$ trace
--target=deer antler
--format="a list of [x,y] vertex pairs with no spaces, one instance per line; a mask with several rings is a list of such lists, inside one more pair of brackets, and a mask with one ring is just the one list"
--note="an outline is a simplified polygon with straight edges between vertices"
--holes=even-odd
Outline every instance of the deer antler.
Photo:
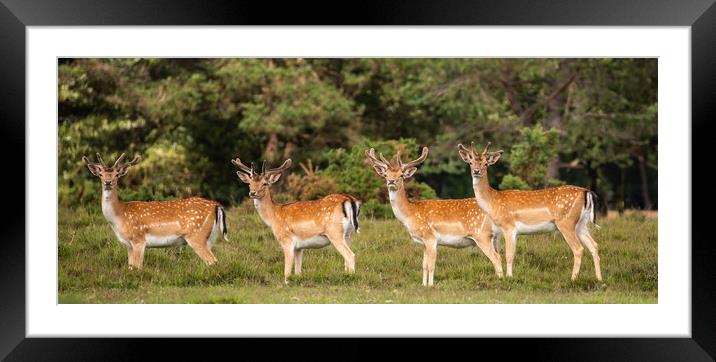
[[[131,167],[137,164],[142,160],[141,156],[137,155],[133,160],[127,163],[121,164],[124,159],[126,155],[126,153],[122,153],[112,166],[113,169],[122,169],[126,168]],[[100,161],[102,161],[101,159],[100,157]]]
[[102,166],[105,167],[107,166],[105,164],[101,157],[99,152],[97,152],[96,155],[97,159]]
[[370,161],[375,164],[385,168],[389,168],[390,163],[386,161],[382,155],[382,153],[380,156],[382,160],[382,161],[377,159],[375,155],[375,150],[376,149],[372,148],[370,149],[365,151],[365,154]]
[[133,166],[137,164],[142,160],[141,156],[137,155],[133,160],[128,163],[125,164],[121,167],[129,167]]
[[458,144],[457,147],[460,150],[468,153],[469,154],[470,154],[471,150],[467,148],[463,145],[462,144]]
[[125,158],[126,154],[127,153],[122,153],[119,157],[115,162],[112,167],[113,168],[115,168],[119,166],[121,161]]
[[231,160],[232,163],[250,176],[254,176],[253,164],[251,168],[247,166],[237,157],[236,159]]
[[491,142],[488,142],[485,147],[482,153],[485,154],[487,153],[488,149],[491,144]]
[[427,158],[428,154],[428,147],[423,147],[421,155],[416,159],[407,163],[403,164],[400,160],[398,157],[400,169],[405,169],[416,166],[417,165],[423,162]]
[[262,175],[266,176],[267,175],[278,173],[282,172],[287,169],[292,165],[292,160],[290,159],[286,159],[282,165],[276,168],[272,169],[264,170],[262,171]]
[[379,156],[383,163],[387,165],[388,166],[392,165],[391,164],[390,161],[386,160],[384,156],[383,157],[382,153],[379,153]]

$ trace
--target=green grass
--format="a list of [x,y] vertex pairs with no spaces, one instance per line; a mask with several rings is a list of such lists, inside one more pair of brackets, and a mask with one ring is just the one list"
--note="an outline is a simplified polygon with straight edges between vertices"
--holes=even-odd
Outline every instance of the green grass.
[[513,277],[501,280],[496,277],[491,263],[478,248],[458,249],[439,247],[434,288],[422,287],[422,246],[410,240],[405,228],[394,219],[382,220],[361,219],[361,233],[354,237],[352,250],[356,253],[356,274],[349,275],[343,272],[343,260],[333,247],[304,251],[303,274],[292,278],[288,286],[283,285],[283,257],[277,241],[251,208],[228,210],[229,241],[218,240],[213,250],[220,262],[208,268],[188,246],[146,250],[143,271],[128,271],[126,249],[118,242],[97,207],[59,210],[59,303],[657,303],[657,220],[638,215],[598,220],[602,228],[592,233],[599,244],[604,283],[596,280],[591,256],[585,249],[580,276],[574,283],[570,279],[572,255],[565,241],[556,233],[519,237]]

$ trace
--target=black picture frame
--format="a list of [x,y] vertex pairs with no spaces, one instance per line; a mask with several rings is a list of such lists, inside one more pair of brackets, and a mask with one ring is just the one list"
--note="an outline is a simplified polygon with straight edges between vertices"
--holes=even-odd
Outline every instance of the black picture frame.
[[[3,293],[0,302],[0,355],[10,360],[88,360],[131,359],[160,355],[166,358],[177,353],[183,359],[222,347],[237,351],[240,343],[254,350],[270,350],[271,357],[300,350],[306,353],[311,341],[274,340],[268,343],[254,340],[232,341],[223,340],[111,339],[25,338],[25,243],[27,214],[16,205],[25,205],[25,196],[32,191],[26,188],[25,171],[25,31],[28,26],[202,25],[433,25],[684,26],[691,27],[692,115],[692,150],[672,150],[681,153],[692,152],[692,175],[684,175],[685,182],[691,182],[692,194],[698,195],[692,202],[692,293],[691,338],[616,338],[494,339],[441,341],[455,348],[417,348],[397,339],[371,341],[384,346],[367,347],[366,341],[336,340],[329,346],[351,359],[358,356],[371,357],[381,350],[380,357],[403,356],[411,350],[425,357],[437,352],[444,358],[446,353],[477,352],[486,347],[493,351],[507,351],[537,359],[564,360],[713,360],[716,356],[716,314],[712,306],[716,297],[714,260],[716,248],[711,241],[708,226],[715,214],[710,191],[709,142],[716,112],[716,9],[713,0],[659,0],[617,1],[573,0],[539,1],[522,0],[482,1],[455,0],[445,1],[363,1],[354,5],[295,2],[279,5],[271,2],[249,1],[212,1],[70,0],[53,2],[48,0],[0,0],[0,47],[5,55],[0,62],[0,123],[3,137],[2,150],[6,189],[4,202],[12,210],[4,216],[3,247],[0,252],[0,278]],[[688,242],[689,234],[684,234],[684,240],[660,240],[660,242]]]

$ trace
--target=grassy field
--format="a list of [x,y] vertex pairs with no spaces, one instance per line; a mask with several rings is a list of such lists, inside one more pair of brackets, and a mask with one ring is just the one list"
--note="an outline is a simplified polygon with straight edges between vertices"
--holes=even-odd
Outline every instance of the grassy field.
[[580,277],[574,283],[570,279],[572,255],[565,241],[556,233],[519,237],[513,277],[498,280],[488,259],[477,248],[457,249],[439,247],[434,288],[422,288],[422,246],[410,240],[404,227],[394,219],[384,220],[361,219],[361,233],[354,237],[352,248],[356,255],[356,275],[343,273],[343,260],[333,247],[304,251],[303,275],[292,278],[288,287],[283,284],[283,256],[268,227],[262,224],[252,208],[237,208],[228,211],[229,242],[218,240],[213,250],[220,262],[208,268],[188,246],[146,251],[143,271],[128,271],[126,249],[119,243],[96,205],[87,209],[59,209],[59,303],[657,303],[657,219],[637,214],[598,220],[602,228],[592,233],[599,243],[604,282],[596,281],[591,255],[585,250]]

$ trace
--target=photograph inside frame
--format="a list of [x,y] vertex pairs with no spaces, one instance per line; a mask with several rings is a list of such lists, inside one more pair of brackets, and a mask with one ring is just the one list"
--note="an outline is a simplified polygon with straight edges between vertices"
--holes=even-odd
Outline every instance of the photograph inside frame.
[[355,303],[382,304],[435,303],[564,303],[649,304],[658,303],[657,122],[658,59],[648,58],[58,58],[58,303]]

